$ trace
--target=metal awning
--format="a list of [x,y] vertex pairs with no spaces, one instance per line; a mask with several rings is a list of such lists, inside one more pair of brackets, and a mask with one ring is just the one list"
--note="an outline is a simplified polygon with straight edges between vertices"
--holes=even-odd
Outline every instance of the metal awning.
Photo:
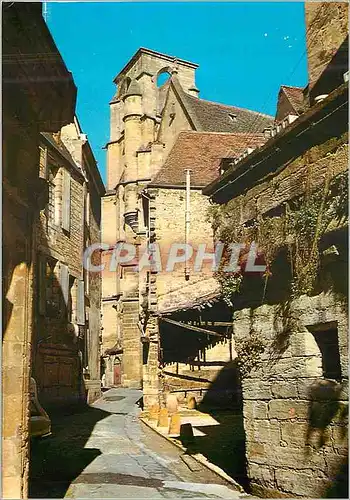
[[218,333],[213,331],[198,327],[190,324],[177,321],[162,317],[161,316],[160,320],[167,323],[195,332],[222,338],[225,338],[225,334]]

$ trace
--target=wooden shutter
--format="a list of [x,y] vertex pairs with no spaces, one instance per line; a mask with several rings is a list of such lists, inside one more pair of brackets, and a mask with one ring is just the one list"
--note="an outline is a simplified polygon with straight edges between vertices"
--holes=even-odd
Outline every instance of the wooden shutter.
[[60,284],[63,298],[66,306],[68,306],[69,292],[69,275],[68,266],[64,264],[61,264],[60,269]]
[[62,228],[67,231],[71,230],[70,229],[70,220],[71,198],[71,177],[68,171],[64,170],[63,173],[63,188],[62,211]]
[[78,280],[77,295],[77,324],[80,325],[85,325],[85,297],[84,284],[84,280],[80,279]]
[[47,265],[45,256],[39,254],[38,265],[38,303],[39,315],[46,315],[46,265]]
[[47,180],[48,178],[48,154],[47,147],[45,146],[39,146],[39,173],[39,177],[43,178]]

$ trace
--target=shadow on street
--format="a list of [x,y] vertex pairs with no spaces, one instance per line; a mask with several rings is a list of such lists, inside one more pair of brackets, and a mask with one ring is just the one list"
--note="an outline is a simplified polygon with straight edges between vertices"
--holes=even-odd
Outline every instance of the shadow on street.
[[246,463],[245,436],[243,421],[242,396],[242,388],[236,360],[232,360],[224,366],[210,385],[208,391],[200,404],[198,409],[214,418],[219,425],[201,426],[195,426],[204,435],[195,437],[193,444],[189,445],[183,442],[187,449],[188,453],[201,453],[211,462],[219,467],[242,486],[248,493],[249,489],[249,481],[247,476]]
[[73,414],[62,414],[50,415],[52,423],[52,435],[42,439],[33,439],[31,445],[31,454],[29,488],[29,498],[63,498],[72,481],[101,453],[99,449],[89,448],[84,448],[97,422],[107,417],[110,413],[93,407],[85,406]]

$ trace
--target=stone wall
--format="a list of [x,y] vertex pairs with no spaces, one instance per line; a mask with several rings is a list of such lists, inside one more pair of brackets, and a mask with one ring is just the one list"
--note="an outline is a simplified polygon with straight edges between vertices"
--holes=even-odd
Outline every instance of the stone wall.
[[174,144],[177,137],[180,132],[193,129],[178,99],[175,95],[173,90],[170,88],[163,112],[163,116],[158,133],[158,139],[165,144],[164,157],[166,157]]
[[303,157],[299,157],[290,163],[277,174],[262,182],[256,184],[244,193],[237,196],[229,202],[233,214],[238,214],[237,223],[244,224],[253,219],[259,214],[264,214],[280,206],[285,202],[303,194],[306,186],[308,186],[312,189],[322,188],[325,182],[326,174],[331,179],[347,169],[348,147],[347,142],[347,134],[343,134],[340,138],[332,138],[320,145],[315,146],[309,149]]
[[[84,177],[65,161],[56,150],[43,141],[41,145],[40,168],[40,174],[41,178],[46,178],[46,164],[51,168],[58,169],[54,179],[54,203],[55,215],[54,219],[48,217],[47,208],[41,211],[36,230],[37,240],[38,261],[44,259],[53,259],[56,263],[54,270],[55,281],[50,290],[50,296],[46,296],[48,290],[45,290],[45,311],[40,309],[40,288],[48,286],[46,282],[40,281],[39,269],[36,276],[37,284],[35,291],[35,328],[33,352],[33,375],[37,383],[39,400],[47,408],[58,405],[67,405],[79,402],[84,396],[84,390],[81,363],[79,359],[77,337],[78,325],[73,329],[76,320],[77,296],[77,281],[81,278],[82,268],[82,257],[84,246]],[[63,194],[63,177],[67,172],[70,176],[70,230],[66,231],[62,228]],[[62,265],[67,265],[69,275],[74,279],[74,283],[70,289],[72,313],[69,317],[61,287],[61,271]],[[48,312],[48,300],[55,304],[56,310]],[[72,328],[68,327],[71,321]]]
[[[275,263],[265,290],[262,281],[245,278],[240,295],[235,299],[234,336],[237,352],[257,335],[264,344],[264,352],[258,358],[258,365],[250,369],[242,378],[244,422],[249,477],[254,493],[265,496],[302,496],[317,497],[326,496],[336,485],[347,458],[347,431],[348,333],[345,277],[347,273],[347,230],[343,228],[334,233],[326,233],[327,247],[333,243],[338,248],[338,259],[332,268],[322,267],[318,284],[312,296],[303,295],[297,299],[292,299],[289,291],[290,264],[284,254]],[[243,224],[252,220],[259,214],[277,213],[282,204],[303,194],[306,188],[311,191],[321,189],[327,177],[331,179],[347,169],[347,153],[346,134],[310,148],[302,157],[295,159],[273,176],[262,180],[229,202],[233,214],[238,214],[237,223]],[[330,375],[326,365],[335,361],[338,355],[340,364],[338,375]],[[333,347],[324,348],[325,339],[334,336]]]
[[201,296],[201,286],[203,286],[203,293],[207,293],[213,290],[214,283],[210,281],[209,291],[206,285],[213,274],[211,267],[213,261],[207,260],[203,261],[203,266],[199,271],[193,269],[199,244],[207,244],[206,252],[213,251],[213,234],[210,222],[207,216],[207,210],[209,206],[209,200],[198,190],[191,190],[190,199],[190,216],[189,243],[194,249],[193,255],[188,262],[189,279],[185,279],[185,263],[177,263],[172,271],[165,271],[171,247],[174,243],[185,244],[185,202],[186,194],[185,189],[166,189],[159,188],[156,193],[155,204],[155,234],[156,240],[159,245],[162,259],[162,271],[158,273],[156,282],[158,303],[162,301],[162,307],[175,307],[181,303],[185,289],[190,290],[185,299],[189,301]]
[[[202,268],[194,271],[194,264],[199,244],[206,244],[206,253],[213,252],[213,232],[207,214],[209,204],[207,198],[203,196],[200,190],[192,189],[190,195],[190,219],[189,242],[193,247],[194,253],[188,264],[188,280],[185,276],[185,263],[177,263],[173,270],[166,271],[169,253],[173,243],[185,244],[185,189],[163,188],[152,188],[151,216],[154,223],[151,237],[159,244],[162,261],[162,270],[154,274],[155,283],[150,285],[151,289],[150,301],[155,300],[153,306],[160,314],[169,309],[180,309],[202,296],[208,295],[218,290],[218,283],[213,277],[212,260],[205,260]],[[209,341],[205,349],[205,362],[201,353],[203,363],[195,361],[193,366],[189,363],[172,363],[164,365],[162,376],[158,367],[158,347],[151,343],[147,353],[147,364],[144,364],[144,382],[147,404],[157,399],[156,390],[164,397],[166,393],[175,391],[180,402],[184,402],[188,395],[193,395],[199,403],[205,396],[208,389],[216,379],[225,364],[235,357],[235,352],[230,352],[231,348],[229,340],[221,341],[216,341],[211,344]],[[184,339],[193,333],[183,330]],[[164,335],[160,321],[160,332],[156,335]],[[202,389],[190,392],[191,388]],[[181,348],[178,355],[180,360],[181,354]]]
[[[101,278],[99,273],[84,271],[82,258],[85,248],[100,242],[101,202],[102,182],[99,186],[95,176],[97,172],[96,164],[83,153],[83,141],[79,139],[75,123],[64,127],[62,134],[73,157],[69,160],[60,154],[62,147],[59,136],[50,140],[57,140],[57,146],[52,145],[47,139],[41,143],[40,167],[40,175],[42,179],[47,179],[47,168],[54,173],[51,216],[47,206],[41,211],[36,230],[38,267],[42,260],[51,261],[54,266],[54,283],[49,285],[41,280],[39,269],[36,274],[35,301],[35,329],[33,353],[33,375],[37,382],[39,398],[43,405],[47,407],[67,405],[84,401],[92,402],[100,396],[100,332]],[[70,175],[70,189],[69,230],[64,229],[62,224],[64,207],[63,194],[64,179],[66,175]],[[68,296],[65,300],[61,281],[63,265],[68,267]],[[83,294],[78,299],[78,283],[83,279]],[[40,305],[41,295],[45,286],[45,310]],[[94,253],[93,258],[94,265],[98,265],[99,253]],[[78,313],[78,303],[82,305]]]
[[[348,329],[346,313],[332,295],[322,294],[315,297],[302,297],[291,304],[290,314],[297,319],[289,333],[283,331],[283,320],[278,306],[264,305],[253,310],[244,309],[234,314],[234,330],[236,345],[256,331],[265,340],[265,351],[260,360],[260,365],[242,380],[244,404],[244,423],[246,438],[246,452],[248,463],[248,473],[253,491],[265,495],[270,495],[277,490],[288,495],[322,497],[332,485],[345,462],[347,453],[347,333]],[[336,323],[338,330],[340,355],[342,370],[342,381],[325,380],[322,373],[322,355],[314,336],[310,331],[322,321],[324,330],[323,334],[327,336],[327,329]],[[277,344],[276,339],[280,339],[281,345]]]
[[[100,362],[101,350],[100,346],[101,342],[101,308],[102,284],[101,273],[89,273],[85,272],[85,293],[87,298],[89,348],[88,360],[89,372],[89,380],[85,381],[87,392],[87,402],[91,403],[101,396],[101,383]],[[92,177],[93,172],[88,173],[89,186],[88,207],[87,205],[88,215],[87,220],[85,223],[85,247],[101,242],[101,191],[97,189]],[[97,265],[101,262],[101,254],[97,252],[94,256],[94,264]]]
[[[348,34],[348,6],[346,2],[305,2],[308,62],[309,84],[310,92],[318,80],[325,71],[329,72],[330,82],[336,81],[338,85],[342,83],[342,75],[347,69],[347,53],[342,46]],[[328,93],[337,86],[332,84],[327,90],[326,86],[321,93]],[[344,55],[336,53],[340,50],[344,50]],[[340,73],[339,78],[336,74]]]

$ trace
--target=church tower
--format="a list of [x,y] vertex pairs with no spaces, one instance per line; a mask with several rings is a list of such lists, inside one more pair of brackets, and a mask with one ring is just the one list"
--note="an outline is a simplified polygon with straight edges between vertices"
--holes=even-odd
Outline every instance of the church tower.
[[[114,80],[117,90],[110,104],[110,139],[107,145],[107,192],[102,203],[102,242],[110,245],[110,249],[104,252],[103,257],[106,267],[102,274],[103,303],[102,301],[103,347],[105,364],[106,384],[110,386],[120,384],[126,387],[142,387],[142,352],[140,318],[140,306],[144,278],[136,272],[131,264],[120,267],[115,271],[109,269],[112,249],[117,241],[124,241],[139,246],[147,233],[147,227],[150,216],[146,198],[140,194],[163,164],[165,146],[164,141],[159,141],[159,133],[163,110],[167,99],[171,77],[175,77],[186,94],[197,97],[199,92],[195,85],[195,71],[198,65],[144,48],[140,48]],[[164,76],[169,78],[164,83]]]

